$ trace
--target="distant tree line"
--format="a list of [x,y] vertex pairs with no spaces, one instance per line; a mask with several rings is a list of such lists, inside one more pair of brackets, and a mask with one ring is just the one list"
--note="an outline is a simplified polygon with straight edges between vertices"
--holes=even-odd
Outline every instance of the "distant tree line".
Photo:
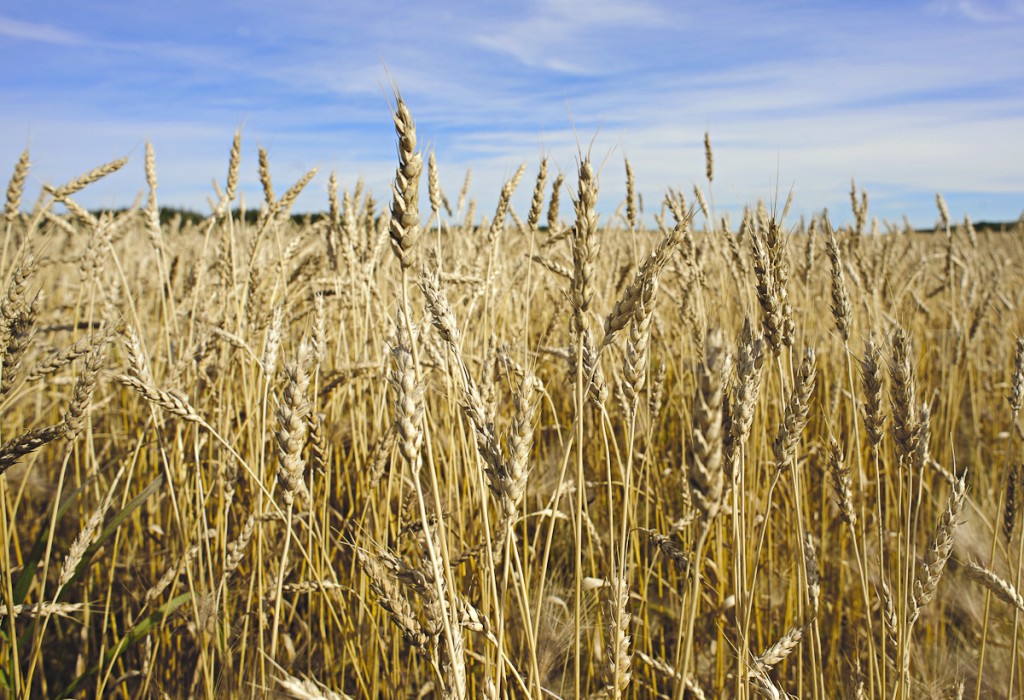
[[[166,207],[161,206],[159,210],[159,217],[161,224],[167,224],[176,220],[184,224],[197,224],[207,220],[210,216],[188,208]],[[289,216],[296,223],[310,222],[315,223],[327,216],[327,212],[318,212],[314,213],[294,213]],[[260,214],[259,209],[246,209],[244,213],[244,219],[246,223],[253,224],[257,222]],[[116,209],[98,209],[90,210],[91,214],[97,216],[105,212],[116,214],[126,212],[126,207]],[[242,213],[238,207],[231,210],[232,218],[237,221],[241,221]]]
[[[160,207],[159,214],[161,224],[167,224],[175,220],[179,221],[184,224],[197,224],[206,220],[210,216],[191,209],[174,207]],[[977,233],[1005,233],[1019,228],[1024,220],[1024,212],[1017,221],[1002,222],[990,221],[980,221],[972,223]],[[307,221],[314,224],[328,216],[328,212],[314,212],[312,213],[294,213],[289,216],[294,223],[301,224]],[[256,208],[247,208],[244,213],[244,221],[249,224],[255,224],[259,218],[260,210]],[[915,228],[917,233],[934,233],[937,229],[932,227]],[[238,207],[231,211],[234,220],[241,221],[242,214]],[[91,214],[98,215],[106,210],[91,210]],[[112,213],[122,213],[125,209],[114,209]],[[541,225],[542,231],[547,227]]]

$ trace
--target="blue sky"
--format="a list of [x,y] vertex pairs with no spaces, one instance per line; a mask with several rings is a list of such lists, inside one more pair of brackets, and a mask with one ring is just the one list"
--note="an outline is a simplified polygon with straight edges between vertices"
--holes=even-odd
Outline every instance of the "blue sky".
[[1024,0],[923,0],[919,2],[721,2],[710,0],[393,1],[328,0],[196,2],[8,0],[0,4],[0,177],[5,181],[24,146],[32,152],[29,200],[44,181],[56,184],[123,154],[133,159],[124,171],[80,193],[79,202],[90,207],[128,205],[144,187],[143,160],[146,139],[156,147],[161,203],[206,210],[214,178],[224,182],[231,139],[238,126],[243,134],[242,188],[250,205],[259,204],[256,147],[267,147],[278,193],[315,165],[321,172],[296,204],[299,211],[326,209],[326,177],[334,169],[343,188],[363,177],[380,201],[387,200],[395,163],[395,139],[389,115],[389,74],[414,112],[422,142],[437,153],[442,185],[453,201],[470,166],[479,213],[492,214],[502,182],[524,161],[529,171],[513,204],[524,212],[541,155],[572,178],[580,144],[602,165],[600,207],[608,217],[624,196],[623,156],[630,158],[649,215],[669,187],[686,192],[704,182],[703,133],[709,130],[715,151],[714,197],[719,213],[794,190],[793,218],[828,207],[835,221],[848,222],[850,178],[870,193],[870,215],[895,222],[906,213],[916,225],[931,225],[936,218],[934,194],[943,192],[956,219],[1013,220],[1024,211]]

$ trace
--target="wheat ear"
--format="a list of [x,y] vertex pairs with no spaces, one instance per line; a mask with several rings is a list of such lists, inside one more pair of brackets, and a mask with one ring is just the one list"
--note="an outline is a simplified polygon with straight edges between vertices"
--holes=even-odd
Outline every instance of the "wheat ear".
[[393,194],[389,230],[392,248],[404,271],[413,266],[415,246],[420,234],[420,221],[418,205],[419,182],[423,167],[421,154],[416,150],[417,142],[415,123],[405,102],[398,96],[393,118],[398,138],[399,163],[392,187]]
[[707,528],[720,511],[724,493],[724,474],[722,466],[722,410],[725,379],[728,375],[732,360],[725,347],[724,335],[718,330],[708,331],[705,343],[705,359],[697,367],[697,387],[692,404],[692,424],[690,446],[688,453],[690,495],[699,513],[703,528]]
[[910,612],[908,618],[908,623],[911,627],[919,617],[921,608],[933,599],[946,563],[951,555],[955,531],[960,523],[966,497],[965,477],[961,474],[950,495],[946,507],[940,516],[927,551],[923,557],[921,571],[915,579],[909,602]]
[[17,162],[6,191],[5,210],[5,217],[9,225],[16,219],[20,210],[22,197],[30,165],[29,154],[29,149],[25,148],[21,154]]

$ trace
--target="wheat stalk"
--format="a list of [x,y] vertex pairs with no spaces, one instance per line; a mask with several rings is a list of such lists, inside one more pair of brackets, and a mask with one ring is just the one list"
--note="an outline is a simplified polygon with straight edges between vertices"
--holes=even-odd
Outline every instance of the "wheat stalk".
[[952,552],[954,534],[961,521],[961,517],[966,498],[965,476],[961,475],[953,488],[944,510],[941,514],[931,539],[930,544],[923,558],[919,574],[915,577],[912,594],[908,599],[909,606],[908,625],[913,626],[920,614],[921,609],[933,599],[946,564]]
[[749,438],[753,425],[755,409],[760,389],[765,355],[765,342],[760,334],[755,334],[751,326],[749,318],[745,318],[741,334],[736,361],[736,378],[729,395],[728,410],[724,415],[726,430],[723,439],[724,471],[731,482],[739,478],[739,462],[742,447]]
[[16,164],[6,191],[5,210],[5,217],[9,225],[16,219],[20,211],[22,197],[27,176],[30,166],[29,148],[24,148]]
[[843,271],[842,257],[831,228],[826,222],[827,237],[825,247],[831,263],[831,278],[832,314],[835,321],[837,330],[845,343],[849,342],[850,329],[852,318],[852,309]]
[[64,422],[58,424],[30,430],[8,440],[0,446],[0,475],[2,475],[23,457],[32,453],[61,436],[65,430]]
[[417,142],[415,125],[408,107],[398,95],[393,119],[398,137],[399,163],[392,188],[393,193],[389,231],[392,249],[399,261],[403,270],[409,269],[414,263],[414,248],[420,234],[420,221],[418,207],[419,180],[422,172],[422,156],[416,149]]
[[283,497],[286,505],[291,509],[296,495],[301,495],[304,491],[303,474],[305,463],[301,453],[306,441],[307,429],[307,417],[311,408],[307,398],[309,379],[305,366],[308,360],[309,346],[304,342],[300,346],[296,362],[286,368],[287,384],[275,411],[278,427],[275,436],[279,466],[277,474],[278,481],[283,490]]
[[697,366],[697,390],[694,395],[692,406],[692,426],[688,462],[690,493],[692,501],[699,513],[703,529],[708,528],[721,509],[724,492],[724,475],[722,463],[722,409],[725,379],[731,367],[732,359],[725,347],[724,334],[719,330],[708,331],[705,343],[705,359]]
[[75,441],[83,429],[87,411],[95,389],[98,373],[105,359],[106,351],[106,342],[94,344],[86,359],[83,369],[76,382],[68,410],[64,417],[65,426],[64,437],[70,443]]
[[802,433],[808,422],[811,396],[815,385],[816,369],[816,354],[813,348],[808,347],[804,352],[802,360],[796,375],[795,383],[786,403],[785,416],[779,426],[773,446],[777,470],[781,472],[792,467],[796,456],[796,448]]
[[56,200],[64,202],[69,197],[93,183],[121,169],[128,161],[128,157],[123,157],[97,167],[58,187],[47,185],[43,186]]
[[1016,608],[1024,613],[1024,598],[1017,591],[1013,585],[990,570],[972,561],[967,561],[966,566],[968,577],[980,584],[990,591],[999,599]]
[[890,389],[893,417],[892,436],[902,458],[908,458],[915,452],[917,443],[916,429],[919,423],[916,410],[916,383],[910,339],[904,330],[897,326],[892,335],[892,355],[889,365]]
[[753,660],[750,671],[751,677],[758,674],[766,674],[790,655],[802,641],[806,630],[805,626],[796,626],[789,630],[773,644],[767,648],[757,657]]
[[873,449],[877,449],[884,435],[885,417],[881,410],[882,398],[882,380],[880,368],[880,349],[875,343],[873,338],[869,336],[866,345],[864,356],[860,363],[864,397],[864,425]]

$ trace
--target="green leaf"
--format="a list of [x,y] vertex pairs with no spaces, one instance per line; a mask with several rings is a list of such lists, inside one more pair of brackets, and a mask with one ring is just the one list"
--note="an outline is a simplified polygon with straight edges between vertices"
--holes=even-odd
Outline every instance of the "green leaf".
[[[38,569],[39,564],[45,552],[50,530],[47,528],[42,531],[25,561],[22,571],[17,580],[13,589],[14,605],[23,604]],[[54,524],[58,523],[72,504],[76,501],[76,497],[82,493],[91,482],[91,478],[70,494],[58,507]]]
[[[64,592],[66,593],[72,584],[78,580],[88,568],[96,553],[106,540],[110,538],[125,519],[159,489],[163,482],[163,475],[159,476],[134,498],[116,515],[110,521],[93,544],[87,548],[71,579],[65,587]],[[63,593],[60,598],[64,598]]]
[[102,661],[89,668],[69,685],[58,697],[63,698],[70,697],[84,681],[112,663],[127,649],[161,625],[168,615],[192,599],[192,593],[183,593],[169,601],[163,606],[138,622],[118,643],[104,654]]

